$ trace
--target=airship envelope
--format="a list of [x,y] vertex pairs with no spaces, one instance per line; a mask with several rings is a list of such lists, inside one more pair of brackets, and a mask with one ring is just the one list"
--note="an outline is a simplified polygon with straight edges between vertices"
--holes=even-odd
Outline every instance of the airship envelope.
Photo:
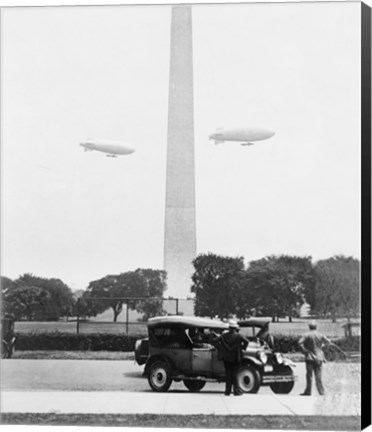
[[264,128],[256,128],[253,127],[249,128],[220,129],[210,135],[209,138],[214,140],[216,145],[227,141],[235,142],[239,142],[243,145],[253,145],[254,142],[264,140],[272,137],[276,133],[270,129]]
[[116,157],[120,155],[127,155],[132,153],[135,151],[134,147],[126,143],[115,141],[105,141],[89,139],[79,144],[83,147],[85,151],[99,151],[105,153],[109,157]]

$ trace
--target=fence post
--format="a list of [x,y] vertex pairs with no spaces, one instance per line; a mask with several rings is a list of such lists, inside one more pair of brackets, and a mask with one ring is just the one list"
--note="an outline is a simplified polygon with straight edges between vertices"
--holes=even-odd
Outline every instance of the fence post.
[[80,298],[78,298],[77,301],[76,309],[77,317],[77,334],[79,334],[79,313],[80,315],[79,306]]
[[179,311],[179,300],[180,299],[176,298],[176,315],[178,315]]
[[128,301],[127,299],[126,306],[126,334],[128,334],[129,329],[128,329],[129,313]]

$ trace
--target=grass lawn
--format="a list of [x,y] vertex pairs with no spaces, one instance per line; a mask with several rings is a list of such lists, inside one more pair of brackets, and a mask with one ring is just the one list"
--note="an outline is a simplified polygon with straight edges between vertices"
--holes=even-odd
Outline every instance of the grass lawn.
[[[125,322],[104,322],[90,321],[88,322],[79,322],[79,333],[105,333],[114,334],[127,333],[127,329],[129,334],[140,334],[144,335],[147,334],[147,326],[143,323],[128,323],[128,328]],[[54,332],[68,333],[77,334],[77,325],[76,321],[61,321],[57,322],[15,322],[15,331],[21,333],[31,333]]]
[[14,359],[29,359],[52,360],[116,360],[120,361],[125,360],[134,360],[134,352],[120,352],[98,351],[66,351],[39,350],[35,351],[15,351],[12,357]]

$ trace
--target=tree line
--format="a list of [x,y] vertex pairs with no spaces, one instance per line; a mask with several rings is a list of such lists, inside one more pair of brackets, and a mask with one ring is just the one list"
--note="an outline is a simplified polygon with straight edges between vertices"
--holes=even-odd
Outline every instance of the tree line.
[[55,321],[64,316],[72,316],[75,302],[73,294],[70,288],[59,279],[50,279],[39,277],[28,273],[21,276],[14,281],[6,277],[1,277],[2,302],[3,316],[10,316],[16,320],[39,321]]
[[90,282],[88,287],[83,293],[79,301],[79,312],[82,316],[87,317],[95,316],[109,309],[113,311],[113,321],[116,322],[119,315],[125,306],[131,310],[136,310],[141,316],[141,320],[145,321],[151,317],[164,314],[162,298],[166,289],[166,272],[162,270],[144,269],[138,269],[116,275],[110,275],[95,281]]
[[302,257],[285,255],[275,256],[270,256],[250,262],[246,267],[243,257],[227,257],[210,253],[199,255],[193,262],[195,271],[192,277],[193,284],[191,289],[195,296],[195,315],[227,317],[234,311],[237,317],[242,319],[248,316],[271,316],[273,321],[281,317],[299,317],[300,309],[305,303],[309,304],[312,315],[324,318],[331,318],[334,322],[338,316],[350,318],[356,316],[360,313],[360,292],[359,282],[360,262],[352,257],[338,256],[312,263],[311,257]]
[[[29,274],[24,274],[14,281],[6,277],[1,276],[2,302],[2,316],[9,316],[16,320],[39,321],[56,321],[63,318],[79,316],[83,318],[89,318],[111,309],[113,313],[113,321],[116,322],[118,315],[122,312],[124,305],[130,309],[135,310],[140,314],[142,320],[147,320],[150,316],[161,315],[165,313],[162,307],[162,299],[166,286],[166,272],[161,270],[143,269],[138,269],[116,275],[108,275],[98,280],[90,282],[86,290],[73,293],[71,289],[59,279],[48,279]],[[124,300],[129,298],[133,300]]]
[[[324,318],[330,318],[334,321],[340,316],[350,318],[360,314],[360,288],[359,283],[360,263],[357,259],[340,255],[312,263],[311,257],[303,257],[284,255],[267,257],[253,261],[245,265],[243,257],[231,257],[209,253],[198,255],[193,261],[194,271],[192,278],[191,292],[194,296],[194,315],[225,318],[234,313],[240,320],[249,316],[271,316],[273,320],[283,317],[298,317],[303,304],[309,304],[312,315]],[[153,316],[165,314],[162,298],[166,292],[166,272],[162,270],[140,269],[115,275],[108,275],[100,279],[90,282],[86,289],[75,293],[59,279],[48,279],[29,274],[25,274],[14,280],[1,276],[2,301],[3,316],[10,316],[17,320],[40,321],[55,321],[65,317],[76,317],[77,313],[82,317],[89,318],[111,309],[114,322],[125,307],[138,312],[144,321]]]

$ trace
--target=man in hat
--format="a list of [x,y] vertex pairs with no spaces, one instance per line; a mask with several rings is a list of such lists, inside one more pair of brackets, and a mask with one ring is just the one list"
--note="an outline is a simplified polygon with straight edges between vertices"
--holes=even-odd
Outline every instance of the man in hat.
[[232,387],[233,387],[234,395],[238,396],[242,394],[242,392],[239,386],[237,375],[238,370],[241,363],[242,351],[244,349],[248,346],[249,341],[239,333],[239,326],[235,320],[229,320],[229,330],[218,337],[215,341],[219,356],[218,358],[224,362],[226,378],[225,395],[230,396]]
[[325,360],[324,354],[322,348],[324,344],[328,344],[331,342],[317,330],[317,325],[315,321],[309,323],[310,331],[307,333],[300,339],[299,344],[305,355],[306,369],[306,390],[300,395],[311,395],[312,387],[312,376],[314,372],[317,390],[320,395],[324,395],[324,389],[322,381],[322,364]]

